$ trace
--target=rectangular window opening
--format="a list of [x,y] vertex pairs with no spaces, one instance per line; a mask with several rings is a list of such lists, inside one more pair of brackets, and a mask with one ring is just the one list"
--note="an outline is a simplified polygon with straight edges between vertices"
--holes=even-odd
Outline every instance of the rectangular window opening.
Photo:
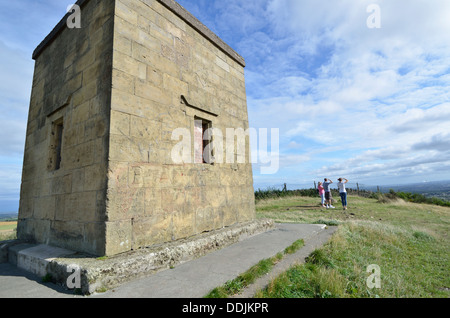
[[55,157],[55,170],[59,170],[61,167],[61,162],[62,158],[61,157],[62,145],[63,127],[63,123],[61,122],[56,125],[56,147],[55,152],[56,150]]
[[212,122],[210,121],[195,117],[194,134],[194,147],[195,151],[194,158],[195,163],[208,164],[213,164],[213,154],[211,153],[212,145],[212,136],[211,132],[212,126]]
[[48,169],[51,171],[56,171],[61,168],[62,156],[63,130],[64,132],[63,118],[53,122],[52,125],[51,134],[50,153],[48,165]]

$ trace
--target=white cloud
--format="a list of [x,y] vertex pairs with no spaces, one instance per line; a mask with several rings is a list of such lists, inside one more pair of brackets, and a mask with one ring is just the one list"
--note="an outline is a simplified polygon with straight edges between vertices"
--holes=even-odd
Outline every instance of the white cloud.
[[8,165],[1,165],[0,174],[0,181],[1,179],[0,188],[1,188],[0,195],[0,200],[13,200],[19,198],[20,184],[21,177],[22,171],[22,165],[6,164]]
[[2,129],[0,132],[0,156],[7,158],[11,161],[13,157],[22,160],[25,141],[25,135],[29,100],[31,92],[33,65],[30,58],[28,60],[22,51],[10,48],[0,41],[0,80],[0,125]]
[[[422,172],[437,171],[446,165],[441,159],[447,160],[447,154],[444,150],[447,138],[450,109],[450,0],[419,1],[399,0],[247,0],[181,0],[178,1],[247,60],[246,77],[250,123],[251,127],[280,128],[280,171],[272,180],[325,173],[329,170],[352,173],[358,176],[395,175],[402,176]],[[68,1],[49,0],[42,2],[9,1],[0,15],[0,27],[4,31],[0,38],[0,107],[0,125],[6,128],[0,135],[1,155],[16,154],[18,158],[23,145],[32,69],[31,53],[64,14]],[[382,29],[367,29],[367,6],[373,3],[380,4]],[[448,170],[442,170],[441,176],[450,177]],[[5,12],[15,16],[10,18]]]
[[[256,82],[256,91],[263,93],[249,100],[251,119],[273,125],[279,125],[286,140],[284,150],[290,153],[292,140],[302,140],[303,149],[299,149],[299,153],[308,155],[312,161],[331,163],[330,168],[316,169],[317,173],[325,173],[329,169],[340,170],[368,176],[384,169],[393,174],[426,171],[437,167],[435,159],[442,163],[448,158],[421,152],[420,147],[413,144],[447,132],[449,120],[450,54],[450,24],[446,16],[450,16],[450,1],[427,2],[389,1],[376,1],[382,9],[382,29],[371,30],[365,25],[368,14],[365,9],[372,1],[317,1],[271,0],[268,6],[271,22],[270,44],[283,44],[272,50],[272,59],[256,68],[259,72],[251,73],[250,83]],[[422,145],[422,147],[442,146],[441,138]],[[420,166],[421,170],[408,170]],[[278,60],[278,65],[271,60]],[[323,149],[316,148],[321,144]]]

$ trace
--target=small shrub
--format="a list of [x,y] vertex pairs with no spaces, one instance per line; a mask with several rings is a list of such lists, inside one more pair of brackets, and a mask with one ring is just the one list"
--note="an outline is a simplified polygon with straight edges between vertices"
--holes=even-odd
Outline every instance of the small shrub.
[[427,233],[419,231],[415,231],[413,234],[413,237],[419,241],[428,242],[430,242],[435,241],[434,237],[430,235]]
[[315,224],[323,224],[329,226],[337,226],[339,225],[339,221],[333,220],[326,220],[320,219],[312,223]]
[[285,254],[292,254],[296,252],[298,250],[304,246],[304,241],[305,240],[301,239],[292,244],[291,246],[287,247],[284,251]]
[[334,268],[334,264],[329,260],[325,254],[321,249],[318,249],[314,251],[305,259],[307,263],[316,265],[320,266],[324,266],[328,268]]
[[52,274],[47,273],[43,278],[42,276],[42,282],[44,283],[48,283],[53,281],[53,279],[51,275]]

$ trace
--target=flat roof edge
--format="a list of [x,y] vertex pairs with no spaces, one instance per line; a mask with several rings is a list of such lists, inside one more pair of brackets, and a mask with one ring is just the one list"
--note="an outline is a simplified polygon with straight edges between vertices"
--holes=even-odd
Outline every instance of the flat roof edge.
[[[245,68],[245,59],[235,51],[227,44],[196,18],[184,8],[174,0],[156,0],[184,21],[201,34],[240,65]],[[66,14],[54,28],[35,49],[32,55],[33,60],[36,60],[46,47],[52,43],[52,42],[66,26],[66,20],[71,14],[70,12]],[[75,4],[82,7],[90,0],[78,0]]]
[[[59,22],[54,28],[35,49],[32,55],[32,60],[36,60],[38,57],[47,46],[51,44],[54,39],[56,38],[66,25],[66,22],[69,17],[72,13],[68,12]],[[82,7],[90,0],[78,0],[75,4],[81,7]]]

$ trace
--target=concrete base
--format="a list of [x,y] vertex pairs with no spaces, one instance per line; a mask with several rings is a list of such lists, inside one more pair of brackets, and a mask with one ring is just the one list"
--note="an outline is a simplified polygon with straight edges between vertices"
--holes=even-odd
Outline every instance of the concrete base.
[[18,267],[41,277],[45,277],[48,273],[47,269],[50,263],[56,261],[60,257],[69,257],[75,254],[75,252],[60,248],[41,244],[36,246],[27,248],[20,250],[17,254],[17,267]]
[[84,294],[91,294],[95,292],[111,289],[131,280],[161,271],[200,257],[248,238],[265,232],[273,228],[274,224],[272,220],[258,220],[238,225],[207,233],[187,239],[127,253],[108,258],[94,258],[64,249],[43,245],[34,245],[18,242],[9,242],[8,255],[9,262],[18,266],[41,277],[49,275],[55,283],[66,285],[74,285]]

